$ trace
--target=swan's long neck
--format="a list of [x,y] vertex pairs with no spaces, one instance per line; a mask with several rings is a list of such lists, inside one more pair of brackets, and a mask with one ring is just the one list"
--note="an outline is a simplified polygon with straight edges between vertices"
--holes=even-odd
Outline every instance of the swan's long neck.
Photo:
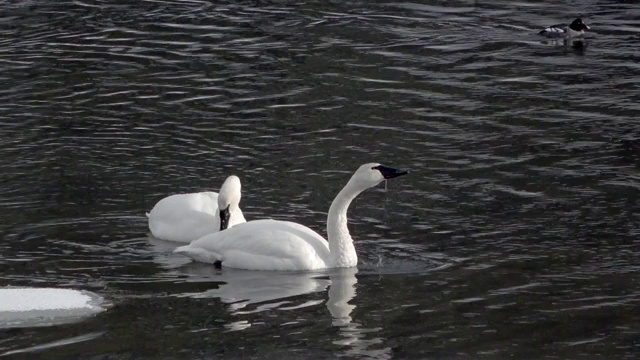
[[327,224],[327,231],[330,254],[333,267],[352,267],[357,265],[357,256],[354,245],[347,226],[347,209],[354,198],[364,190],[357,187],[350,181],[338,194],[332,203],[328,213]]

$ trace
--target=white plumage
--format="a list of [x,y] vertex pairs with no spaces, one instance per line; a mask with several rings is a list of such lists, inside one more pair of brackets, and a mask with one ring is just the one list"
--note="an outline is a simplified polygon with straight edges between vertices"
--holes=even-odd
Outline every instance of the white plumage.
[[[219,194],[214,192],[200,192],[198,193],[178,194],[169,196],[159,201],[147,215],[149,228],[153,236],[159,239],[187,243],[211,233],[220,231],[221,224],[218,203]],[[229,210],[229,217],[228,228],[237,224],[246,222],[239,205],[241,194],[241,185],[238,177],[232,175],[227,178],[220,189],[220,194],[234,201]]]
[[363,165],[356,171],[347,184],[334,199],[328,213],[327,224],[328,241],[312,229],[290,221],[264,220],[257,220],[237,225],[224,231],[207,235],[194,241],[188,245],[177,248],[175,252],[188,256],[197,261],[209,263],[219,262],[226,267],[254,270],[310,270],[340,267],[352,267],[357,265],[357,255],[347,227],[347,209],[352,200],[361,192],[378,184],[383,180],[408,173],[373,163]]

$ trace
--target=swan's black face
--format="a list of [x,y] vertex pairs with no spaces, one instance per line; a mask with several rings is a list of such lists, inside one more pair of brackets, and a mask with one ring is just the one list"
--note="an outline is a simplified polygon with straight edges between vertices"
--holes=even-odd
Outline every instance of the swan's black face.
[[219,214],[220,216],[220,231],[226,230],[228,226],[230,218],[230,205],[225,208],[226,209],[221,209]]
[[388,167],[382,165],[378,165],[371,168],[377,170],[382,174],[382,175],[384,179],[389,179],[397,177],[403,175],[408,174],[409,170],[401,170]]

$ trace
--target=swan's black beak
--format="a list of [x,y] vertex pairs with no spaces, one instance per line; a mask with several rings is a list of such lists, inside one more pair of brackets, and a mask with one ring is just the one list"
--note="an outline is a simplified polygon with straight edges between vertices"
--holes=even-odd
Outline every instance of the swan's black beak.
[[230,217],[230,205],[226,207],[228,208],[222,209],[220,211],[220,231],[226,230],[228,226]]
[[385,179],[389,179],[397,177],[403,175],[407,174],[410,172],[408,170],[391,168],[381,165],[375,167],[373,168],[379,170],[382,175]]

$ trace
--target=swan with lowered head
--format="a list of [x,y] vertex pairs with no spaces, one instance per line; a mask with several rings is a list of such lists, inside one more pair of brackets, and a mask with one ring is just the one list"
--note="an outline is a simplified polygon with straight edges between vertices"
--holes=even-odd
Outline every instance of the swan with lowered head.
[[179,247],[173,251],[185,255],[197,261],[209,263],[218,263],[226,267],[253,270],[309,270],[350,267],[356,266],[358,260],[354,245],[347,226],[347,209],[354,198],[363,191],[378,184],[383,180],[397,177],[408,173],[408,171],[394,169],[375,163],[361,165],[333,201],[328,213],[327,224],[328,241],[311,229],[298,223],[266,219],[247,222],[217,233],[207,235],[194,241],[188,245]]
[[[239,178],[233,175],[227,178],[221,187],[219,194],[214,192],[205,192],[171,195],[159,201],[147,215],[149,228],[154,237],[159,239],[187,243],[211,233],[220,231],[246,221],[239,206],[241,195],[241,186]],[[229,203],[226,209],[224,222],[221,221],[218,205],[219,196],[224,196]]]

